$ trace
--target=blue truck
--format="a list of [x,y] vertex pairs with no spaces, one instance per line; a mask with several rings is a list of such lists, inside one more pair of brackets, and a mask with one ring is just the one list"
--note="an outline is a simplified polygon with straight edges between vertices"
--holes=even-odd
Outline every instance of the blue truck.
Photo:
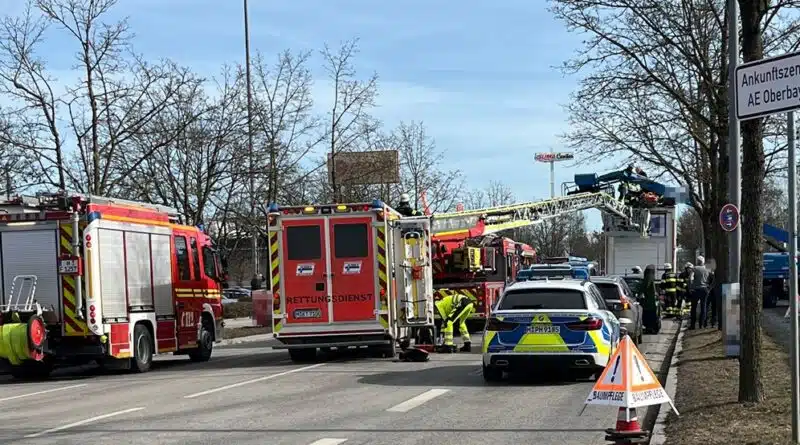
[[778,227],[768,224],[764,224],[763,231],[764,241],[778,252],[764,252],[763,257],[763,306],[766,308],[771,308],[777,305],[778,300],[788,300],[789,296],[789,254],[786,248],[789,241],[789,236],[788,232]]

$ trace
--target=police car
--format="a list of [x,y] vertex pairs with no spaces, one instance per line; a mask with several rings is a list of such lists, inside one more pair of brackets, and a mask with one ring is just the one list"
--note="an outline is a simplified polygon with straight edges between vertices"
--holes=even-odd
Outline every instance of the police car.
[[487,382],[502,380],[503,371],[552,372],[556,375],[562,375],[565,371],[574,377],[590,377],[602,371],[620,339],[620,322],[606,306],[601,293],[595,285],[587,280],[548,278],[536,281],[524,281],[510,284],[503,292],[486,324],[482,344],[483,376]]

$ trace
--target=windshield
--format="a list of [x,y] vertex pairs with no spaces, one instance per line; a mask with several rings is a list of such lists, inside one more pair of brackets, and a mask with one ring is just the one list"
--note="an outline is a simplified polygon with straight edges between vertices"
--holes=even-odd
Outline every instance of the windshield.
[[616,283],[611,283],[601,282],[599,283],[595,282],[594,284],[598,287],[601,292],[603,299],[607,301],[612,300],[620,300],[620,291]]
[[580,309],[586,309],[586,305],[583,292],[571,289],[521,289],[510,291],[503,296],[498,307],[499,310],[518,310],[525,309],[536,310],[541,309],[545,310],[552,309],[557,310]]

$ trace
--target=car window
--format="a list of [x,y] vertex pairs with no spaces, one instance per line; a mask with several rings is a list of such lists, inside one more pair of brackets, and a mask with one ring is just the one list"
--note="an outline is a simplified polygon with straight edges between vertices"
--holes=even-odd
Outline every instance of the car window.
[[599,283],[594,283],[598,289],[600,293],[603,300],[619,300],[620,293],[618,283],[610,282],[601,282]]
[[542,310],[553,309],[557,310],[580,309],[587,309],[583,292],[579,290],[550,288],[551,289],[525,289],[511,290],[504,295],[499,304],[498,310],[518,310],[522,309],[537,310]]
[[598,309],[603,310],[607,310],[607,307],[603,298],[603,297],[598,288],[596,284],[591,287],[592,293],[598,307]]

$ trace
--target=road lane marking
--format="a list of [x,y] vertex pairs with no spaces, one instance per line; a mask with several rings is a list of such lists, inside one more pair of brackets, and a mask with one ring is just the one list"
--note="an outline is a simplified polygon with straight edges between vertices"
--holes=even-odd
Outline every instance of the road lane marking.
[[185,399],[190,399],[238,387],[250,384],[268,380],[287,375],[319,367],[325,365],[325,363],[320,363],[279,373],[261,377],[228,385],[184,396]]
[[42,431],[41,432],[24,436],[24,438],[36,438],[47,434],[61,431],[73,428],[109,418],[143,410],[145,407],[138,407],[105,414],[86,419],[58,427]]
[[14,400],[29,397],[56,392],[87,386],[87,384],[77,384],[64,387],[55,388],[29,393],[19,395],[0,398],[0,402]]
[[349,439],[328,438],[324,438],[316,441],[310,444],[311,445],[338,445],[343,443],[347,441]]
[[386,411],[404,413],[450,391],[449,389],[432,389],[428,391],[390,408]]

